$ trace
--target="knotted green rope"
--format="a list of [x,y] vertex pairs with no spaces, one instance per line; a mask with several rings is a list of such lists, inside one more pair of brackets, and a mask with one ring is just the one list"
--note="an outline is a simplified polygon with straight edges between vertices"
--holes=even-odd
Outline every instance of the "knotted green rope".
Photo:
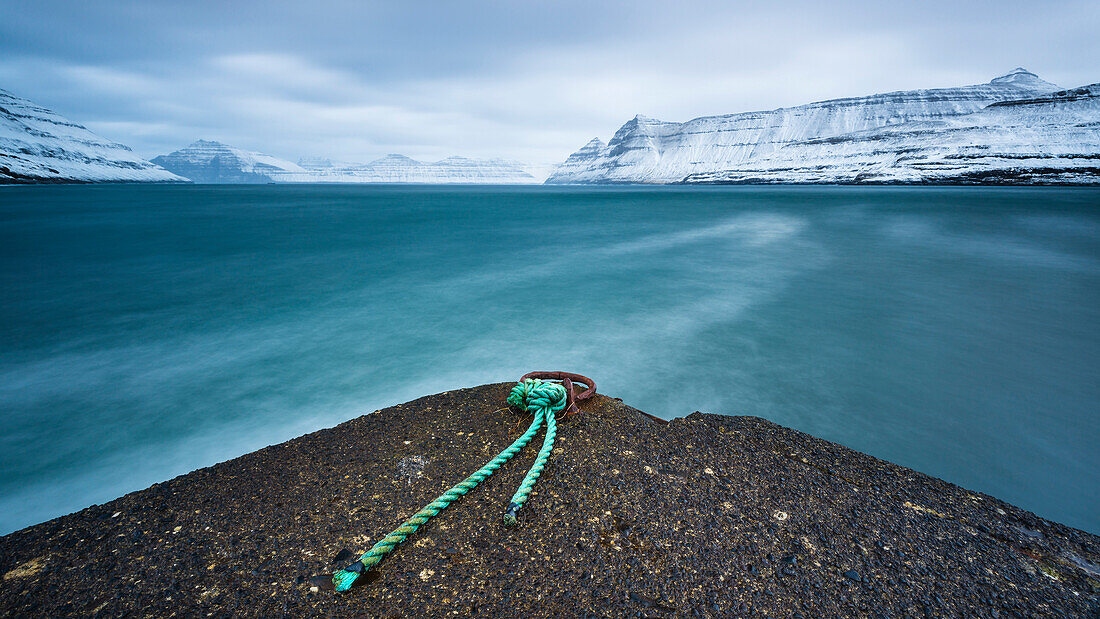
[[505,525],[515,525],[517,511],[526,501],[542,471],[552,449],[556,431],[555,414],[565,408],[567,400],[566,390],[562,385],[535,379],[528,379],[516,384],[508,398],[508,403],[533,413],[535,417],[526,432],[481,468],[422,508],[400,526],[359,557],[357,561],[335,573],[332,579],[337,592],[346,591],[361,574],[378,564],[384,556],[396,548],[410,535],[456,500],[474,488],[526,446],[545,422],[547,430],[543,445],[535,461],[512,499],[504,517]]
[[508,403],[535,414],[534,423],[541,425],[544,418],[547,428],[543,444],[534,462],[512,498],[504,516],[505,526],[512,526],[516,524],[516,514],[526,501],[539,477],[552,450],[556,434],[556,423],[555,414],[565,408],[567,401],[566,390],[560,384],[544,382],[538,379],[529,379],[516,384],[507,400]]

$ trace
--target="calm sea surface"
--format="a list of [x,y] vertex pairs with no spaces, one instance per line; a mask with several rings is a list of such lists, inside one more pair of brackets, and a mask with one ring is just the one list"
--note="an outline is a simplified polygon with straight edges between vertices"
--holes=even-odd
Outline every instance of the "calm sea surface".
[[43,186],[0,189],[0,534],[376,409],[442,390],[516,378],[531,369],[569,369],[593,376],[603,392],[665,418],[701,411],[760,416],[995,496],[1073,526],[1100,533],[1100,190],[964,188],[589,188],[374,186]]

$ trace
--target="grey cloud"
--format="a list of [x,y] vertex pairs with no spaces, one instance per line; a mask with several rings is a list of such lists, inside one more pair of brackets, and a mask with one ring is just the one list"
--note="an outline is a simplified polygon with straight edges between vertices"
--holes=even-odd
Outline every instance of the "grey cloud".
[[324,2],[303,3],[219,2],[66,3],[0,1],[0,86],[50,107],[148,156],[172,150],[202,136],[292,159],[310,154],[363,161],[393,151],[428,160],[453,154],[510,157],[536,163],[556,162],[595,135],[607,139],[620,123],[638,113],[671,120],[796,104],[831,97],[979,82],[1021,65],[1067,87],[1099,80],[1100,46],[1094,35],[1100,22],[1094,2],[775,3],[769,6],[710,2],[408,2],[404,3]]

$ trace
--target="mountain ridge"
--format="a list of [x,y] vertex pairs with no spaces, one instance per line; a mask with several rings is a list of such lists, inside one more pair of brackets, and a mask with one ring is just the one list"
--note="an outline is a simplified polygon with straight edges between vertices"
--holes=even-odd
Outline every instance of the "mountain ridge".
[[550,171],[503,159],[476,159],[454,156],[427,163],[394,152],[364,164],[303,157],[298,163],[204,139],[146,162],[128,147],[105,138],[47,108],[0,89],[0,184],[58,182],[335,183],[425,183],[532,184],[544,179],[547,184],[796,183],[947,183],[1092,184],[1100,181],[1100,119],[1095,84],[1066,90],[1019,66],[983,84],[944,88],[905,90],[812,102],[798,106],[694,118],[684,122],[665,121],[638,114],[621,126],[607,143],[595,137]]
[[913,121],[830,138],[820,138],[790,145],[757,161],[729,170],[690,175],[681,181],[686,184],[835,183],[924,184],[928,183],[971,184],[1100,184],[1100,83],[1036,97],[999,102],[972,113],[928,121]]
[[[662,121],[638,115],[620,127],[606,146],[593,140],[571,155],[547,178],[547,184],[580,184],[720,182],[714,174],[752,168],[757,163],[772,158],[793,144],[809,144],[814,140],[827,139],[914,122],[930,122],[972,114],[994,104],[1045,96],[1062,89],[1021,67],[983,84],[948,88],[907,90],[813,102],[798,106],[694,118],[682,123]],[[801,177],[784,178],[775,173],[766,182],[807,182]],[[1100,137],[1090,140],[1098,145],[1095,151],[1100,152]]]
[[0,184],[67,182],[186,182],[184,178],[175,175],[137,156],[129,147],[100,136],[54,111],[0,88]]
[[154,162],[184,177],[203,183],[490,183],[537,183],[537,179],[523,169],[522,164],[501,159],[474,159],[458,156],[452,156],[433,162],[423,162],[401,154],[391,153],[367,163],[341,162],[320,157],[304,158],[295,163],[260,153],[244,150],[215,141],[199,140],[182,149],[153,158]]

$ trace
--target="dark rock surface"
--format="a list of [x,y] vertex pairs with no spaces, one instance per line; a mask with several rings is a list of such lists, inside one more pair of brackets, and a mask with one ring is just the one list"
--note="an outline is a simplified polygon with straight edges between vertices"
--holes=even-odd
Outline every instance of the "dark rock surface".
[[468,615],[717,616],[1095,616],[1100,608],[1100,537],[1044,520],[1003,502],[756,418],[694,414],[664,424],[603,395],[582,404],[583,412],[562,424],[552,457],[515,530],[500,525],[501,513],[535,455],[541,437],[479,487],[416,533],[346,594],[335,595],[327,581],[334,561],[357,555],[427,502],[473,471],[524,431],[529,419],[505,408],[508,383],[432,395],[265,449],[0,538],[0,616],[143,616]]

